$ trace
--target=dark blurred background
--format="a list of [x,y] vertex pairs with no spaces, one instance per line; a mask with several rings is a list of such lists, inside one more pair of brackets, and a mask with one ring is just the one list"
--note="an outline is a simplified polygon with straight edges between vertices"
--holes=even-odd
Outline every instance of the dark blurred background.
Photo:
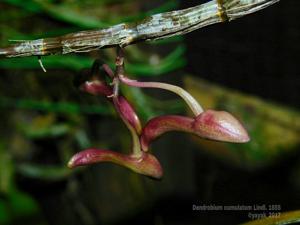
[[[181,224],[237,224],[251,220],[248,214],[254,211],[217,211],[193,210],[193,206],[212,205],[220,206],[241,205],[267,205],[267,210],[258,213],[279,213],[300,209],[300,167],[299,136],[300,128],[299,105],[300,99],[299,42],[299,0],[282,0],[279,4],[229,23],[219,24],[203,28],[184,36],[153,43],[143,43],[126,48],[127,72],[138,79],[163,81],[184,86],[206,107],[229,111],[241,119],[249,131],[252,138],[251,143],[242,145],[223,144],[200,140],[181,133],[168,133],[153,144],[152,149],[164,168],[164,178],[159,182],[133,173],[123,168],[110,164],[96,165],[73,171],[66,168],[66,163],[74,153],[91,146],[129,153],[130,140],[128,132],[106,101],[79,92],[73,85],[73,78],[81,69],[91,66],[93,59],[99,57],[112,64],[115,56],[114,51],[109,49],[87,54],[43,57],[43,62],[48,71],[44,74],[38,64],[36,58],[4,59],[0,61],[0,114],[2,118],[0,125],[0,224],[78,225],[123,224],[152,224],[156,225]],[[135,21],[153,13],[197,5],[207,1],[136,1],[132,0],[122,1],[113,0],[93,1],[23,1],[2,0],[0,4],[1,47],[7,45],[9,39],[30,39],[48,36],[56,36],[75,31],[103,27],[125,21]],[[155,115],[168,114],[186,114],[185,106],[177,97],[161,91],[124,88],[123,93],[133,103],[144,122]]]
[[[295,0],[284,0],[273,6],[254,14],[229,23],[208,27],[189,34],[185,38],[188,48],[194,51],[187,51],[188,62],[187,71],[194,74],[198,74],[203,78],[249,93],[280,103],[287,104],[293,107],[299,107],[300,97],[299,98],[300,81],[299,83],[300,75],[298,65],[300,46],[296,44],[299,39],[299,19],[300,15],[297,12],[300,2]],[[200,2],[195,0],[182,2],[182,7],[189,7]]]

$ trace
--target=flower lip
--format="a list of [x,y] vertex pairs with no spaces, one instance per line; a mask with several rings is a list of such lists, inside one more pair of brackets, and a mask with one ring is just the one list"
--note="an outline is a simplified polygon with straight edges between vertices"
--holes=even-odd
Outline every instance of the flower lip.
[[160,164],[154,155],[147,153],[142,152],[141,156],[138,157],[133,154],[129,155],[125,155],[120,153],[108,150],[92,149],[87,149],[76,154],[72,157],[68,163],[68,168],[75,168],[81,166],[89,165],[102,162],[112,162],[119,165],[123,166],[137,173],[157,179],[161,179],[163,172],[162,168]]

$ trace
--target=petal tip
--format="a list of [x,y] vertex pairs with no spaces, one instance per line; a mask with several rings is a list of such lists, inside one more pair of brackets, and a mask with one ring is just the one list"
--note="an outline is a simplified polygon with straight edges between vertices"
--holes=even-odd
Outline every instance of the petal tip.
[[67,165],[68,168],[73,169],[75,167],[72,160],[70,160]]
[[76,162],[78,161],[78,154],[75,154],[69,161],[67,165],[68,168],[72,169],[76,167],[80,166],[80,163]]
[[244,136],[240,138],[240,143],[246,143],[250,141],[251,141],[251,139],[247,131],[245,131],[245,135]]

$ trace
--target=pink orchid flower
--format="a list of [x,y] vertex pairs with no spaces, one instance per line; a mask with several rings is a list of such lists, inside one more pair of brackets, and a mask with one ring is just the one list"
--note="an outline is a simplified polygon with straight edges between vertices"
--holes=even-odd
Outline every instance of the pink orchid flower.
[[81,80],[78,85],[81,90],[88,93],[107,97],[113,104],[116,110],[131,133],[133,143],[132,148],[132,153],[128,155],[108,150],[96,149],[93,148],[82,151],[74,155],[70,160],[68,164],[68,168],[74,168],[82,166],[105,162],[111,162],[127,168],[137,173],[151,177],[159,180],[162,177],[163,173],[162,167],[156,157],[149,153],[143,152],[141,148],[139,136],[142,130],[140,121],[133,108],[125,98],[125,97],[114,94],[114,90],[101,79],[98,68],[99,68],[98,62],[96,61],[93,66],[92,72],[92,76],[87,76],[88,80]]
[[[111,78],[113,78],[113,87],[107,84],[105,80],[101,77],[100,65],[98,61],[95,62],[87,77],[86,74],[84,79],[79,82],[79,88],[83,91],[96,96],[104,96],[112,102],[119,115],[131,133],[133,145],[132,146],[132,153],[128,155],[108,150],[104,150],[91,148],[78,153],[72,157],[67,165],[71,168],[102,162],[112,162],[130,169],[135,172],[158,179],[162,177],[162,168],[156,157],[147,152],[151,143],[166,132],[175,131],[181,131],[191,133],[203,138],[219,141],[238,143],[244,143],[250,140],[247,132],[239,121],[229,113],[224,111],[204,110],[196,100],[185,90],[177,86],[164,83],[154,82],[141,82],[130,79],[124,75],[124,58],[120,50],[116,62],[116,75],[106,64],[102,65],[102,70]],[[120,82],[130,86],[145,88],[158,88],[167,90],[179,95],[187,104],[193,113],[193,117],[173,115],[158,116],[150,120],[143,129],[139,119],[134,109],[129,103],[124,96],[118,94]]]
[[159,116],[152,119],[147,123],[143,129],[141,136],[141,144],[144,151],[148,150],[150,143],[163,134],[170,131],[181,131],[191,133],[203,138],[219,141],[238,143],[244,143],[250,140],[248,133],[239,121],[229,113],[224,111],[204,110],[200,105],[188,92],[181,88],[174,85],[156,82],[140,82],[136,80],[132,80],[122,74],[119,77],[120,81],[130,86],[145,88],[158,88],[170,91],[180,96],[187,104],[193,113],[195,117],[190,117],[174,115]]

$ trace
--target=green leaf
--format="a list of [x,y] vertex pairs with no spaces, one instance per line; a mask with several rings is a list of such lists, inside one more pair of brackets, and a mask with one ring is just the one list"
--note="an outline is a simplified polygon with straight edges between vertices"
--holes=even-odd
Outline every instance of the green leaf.
[[48,181],[59,181],[64,179],[69,176],[72,172],[69,168],[61,166],[50,166],[31,164],[19,164],[17,168],[19,173],[27,177]]
[[38,205],[37,204],[31,196],[27,194],[17,190],[15,190],[9,195],[9,199],[11,208],[11,212],[14,217],[14,218],[18,217],[20,218],[35,214],[37,214],[39,211]]
[[109,115],[113,114],[111,108],[105,105],[83,105],[75,103],[67,102],[54,102],[37,100],[29,99],[19,99],[4,97],[0,97],[0,108],[8,108],[8,107],[20,109],[37,110],[47,112],[51,112],[69,114],[92,114]]
[[14,166],[13,163],[12,158],[8,150],[0,142],[0,193],[8,194],[13,185]]

